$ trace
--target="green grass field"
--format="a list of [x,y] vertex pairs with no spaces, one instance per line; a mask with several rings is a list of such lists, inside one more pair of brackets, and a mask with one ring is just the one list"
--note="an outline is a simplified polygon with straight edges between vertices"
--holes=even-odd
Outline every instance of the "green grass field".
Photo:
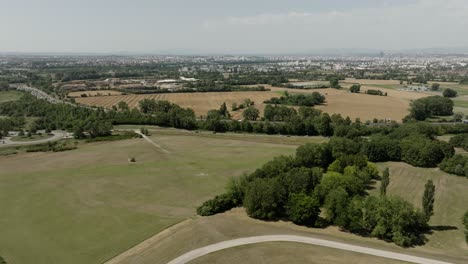
[[[276,155],[294,153],[297,146],[287,140],[299,140],[294,138],[277,137],[277,143],[263,142],[268,136],[255,137],[239,135],[200,135],[193,132],[166,133],[151,130],[151,137],[161,148],[156,147],[142,139],[100,143],[86,144],[76,150],[57,153],[29,153],[0,157],[0,223],[0,253],[10,263],[101,263],[166,228],[195,214],[195,208],[205,200],[223,191],[227,179],[255,169]],[[131,157],[135,157],[137,162],[132,164],[127,161]],[[302,141],[318,141],[313,138],[301,138]]]
[[[413,203],[416,207],[421,208],[421,200],[423,195],[425,182],[429,179],[433,181],[436,187],[436,192],[434,210],[434,214],[429,223],[432,227],[432,234],[427,235],[428,242],[421,248],[430,251],[441,251],[448,255],[468,257],[468,246],[465,241],[462,220],[463,215],[468,209],[468,178],[445,173],[436,168],[417,168],[404,163],[389,162],[378,165],[382,169],[389,166],[390,172],[390,184],[388,188],[389,195],[397,195]],[[371,193],[377,195],[380,182]]]
[[[443,260],[455,263],[466,263],[468,259],[468,247],[464,239],[461,218],[463,214],[467,209],[468,193],[468,179],[444,173],[436,169],[416,168],[403,163],[390,162],[377,165],[381,168],[390,167],[391,179],[388,191],[389,195],[397,195],[413,203],[416,207],[420,207],[424,185],[428,179],[432,179],[436,186],[435,213],[430,222],[432,229],[431,234],[426,235],[427,241],[425,245],[408,248],[401,248],[391,243],[373,238],[367,238],[341,231],[336,227],[332,226],[324,229],[298,226],[290,222],[276,221],[268,222],[249,218],[242,208],[237,208],[225,213],[207,217],[196,217],[179,225],[168,231],[160,234],[143,250],[116,263],[126,264],[135,263],[144,264],[165,263],[191,250],[211,244],[236,238],[260,235],[287,234],[310,236],[347,243],[419,256]],[[215,259],[219,259],[218,263],[257,263],[262,256],[272,263],[289,263],[269,259],[265,253],[274,251],[273,256],[290,256],[292,260],[302,257],[297,255],[304,250],[299,248],[297,252],[290,252],[287,245],[283,244],[281,248],[272,248],[268,244],[265,249],[259,246],[235,248],[218,252],[201,258],[193,263],[209,263]],[[328,258],[342,254],[345,259],[346,252],[327,249],[322,249],[314,256],[326,263]],[[377,263],[376,258],[369,256],[362,256],[360,263]],[[370,194],[377,195],[380,182],[376,183]],[[309,248],[311,252],[315,252],[313,248]],[[341,263],[329,261],[327,263]],[[354,260],[354,256],[348,256]]]
[[454,102],[455,107],[466,108],[468,108],[468,101],[457,100],[453,100]]
[[22,93],[15,91],[0,91],[0,103],[17,100],[21,97]]

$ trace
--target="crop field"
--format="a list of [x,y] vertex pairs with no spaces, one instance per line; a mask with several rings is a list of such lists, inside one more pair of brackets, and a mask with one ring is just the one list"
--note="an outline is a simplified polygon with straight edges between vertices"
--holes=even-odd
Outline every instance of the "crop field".
[[13,91],[0,91],[0,103],[17,100],[21,97],[22,93],[21,92]]
[[[145,98],[160,100],[166,100],[184,107],[188,107],[193,109],[197,116],[206,115],[207,111],[214,109],[219,109],[220,105],[224,102],[230,107],[233,102],[239,104],[248,98],[255,102],[255,106],[259,109],[262,116],[265,105],[263,101],[274,97],[280,97],[281,93],[287,90],[291,93],[305,93],[320,92],[326,96],[326,104],[317,107],[317,108],[331,114],[338,113],[344,116],[350,116],[350,118],[359,118],[363,121],[370,120],[374,118],[383,119],[387,118],[399,122],[402,118],[408,114],[409,104],[410,100],[426,96],[426,94],[413,93],[394,90],[389,90],[387,97],[362,94],[351,94],[345,90],[329,89],[322,89],[300,90],[273,87],[269,86],[272,91],[264,92],[221,92],[199,93],[161,94],[135,95],[124,95],[118,96],[77,98],[76,101],[81,104],[90,105],[94,105],[109,108],[121,101],[127,102],[130,107],[137,107],[139,101]],[[234,119],[242,119],[242,111],[231,112]]]
[[[290,143],[284,144],[286,137],[276,137],[277,143],[267,142],[273,139],[267,136],[229,138],[204,135],[188,132],[150,130],[151,138],[159,147],[151,144],[142,139],[84,144],[75,150],[57,153],[26,153],[0,157],[0,223],[0,253],[11,263],[101,263],[153,235],[195,214],[195,208],[205,200],[222,192],[227,179],[255,169],[275,156],[293,154],[298,144],[306,142],[323,142],[323,138],[289,137]],[[130,157],[135,157],[136,163],[128,163]]]
[[[468,253],[461,222],[461,218],[466,209],[466,203],[468,199],[468,179],[447,174],[435,169],[416,168],[403,163],[390,162],[379,164],[380,169],[390,167],[390,183],[387,195],[397,195],[413,203],[416,207],[420,207],[424,185],[428,179],[432,179],[436,186],[435,211],[430,223],[432,231],[425,236],[428,240],[425,245],[405,249],[384,241],[373,238],[366,238],[340,231],[337,227],[317,228],[309,228],[295,225],[290,222],[279,221],[267,222],[250,218],[246,214],[244,209],[236,208],[228,212],[208,217],[194,217],[168,229],[145,242],[145,247],[130,251],[117,261],[108,264],[153,263],[165,263],[191,250],[211,244],[236,238],[260,235],[270,235],[285,234],[309,236],[396,252],[443,260],[455,263],[466,263],[468,259]],[[255,263],[270,259],[264,253],[275,251],[271,255],[278,257],[264,263],[291,263],[283,260],[281,256],[288,256],[292,259],[300,258],[298,263],[304,263],[302,256],[306,261],[312,252],[317,252],[315,256],[319,263],[342,263],[334,261],[333,256],[342,256],[344,260],[348,256],[354,259],[354,254],[337,250],[285,243],[270,243],[234,248],[213,253],[190,263],[208,263],[213,259],[227,260],[214,263],[246,263],[250,261]],[[356,263],[400,263],[358,254],[355,256],[362,261]],[[378,195],[378,183],[375,189],[371,190],[371,195]],[[298,251],[290,252],[291,247],[298,248]],[[307,250],[311,252],[302,254],[296,254]]]
[[68,96],[71,97],[80,97],[84,94],[89,97],[98,96],[108,96],[121,95],[122,93],[118,91],[110,90],[88,90],[86,91],[80,91],[72,92],[68,93]]
[[[77,98],[77,102],[81,104],[102,106],[110,109],[112,106],[117,104],[121,101],[125,101],[131,107],[138,107],[138,102],[146,98],[158,100],[166,100],[186,108],[192,108],[195,112],[197,116],[205,115],[209,110],[218,109],[224,101],[230,110],[232,103],[241,104],[246,99],[251,99],[257,106],[263,104],[264,101],[273,97],[278,97],[279,95],[273,92],[211,92],[207,93],[179,93],[157,94],[135,95],[127,95],[104,97],[82,98]],[[236,113],[232,113],[235,118],[241,118],[241,112]]]
[[[330,89],[292,90],[292,89],[269,87],[273,91],[283,91],[287,90],[291,93],[308,93],[319,92],[326,96],[326,102],[322,105],[316,106],[314,107],[328,113],[333,114],[335,113],[352,118],[359,118],[363,121],[374,119],[372,118],[382,119],[386,118],[400,122],[402,118],[408,114],[409,104],[411,100],[427,96],[426,94],[415,93],[393,90],[383,91],[388,92],[388,96],[377,96],[364,94],[362,93],[358,94],[350,93],[344,89]],[[362,87],[362,90],[366,90],[367,87]]]

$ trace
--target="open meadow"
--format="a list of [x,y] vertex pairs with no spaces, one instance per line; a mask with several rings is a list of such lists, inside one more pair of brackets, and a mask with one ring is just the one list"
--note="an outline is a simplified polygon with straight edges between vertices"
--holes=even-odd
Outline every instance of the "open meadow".
[[0,91],[0,103],[4,103],[5,102],[17,100],[21,97],[22,93],[21,92],[13,91]]
[[[84,144],[75,150],[55,153],[27,153],[0,157],[0,207],[2,211],[0,218],[0,253],[11,263],[101,263],[176,223],[195,215],[195,208],[205,200],[223,191],[227,179],[255,169],[275,156],[294,153],[297,145],[307,142],[322,142],[323,138],[291,137],[276,137],[277,143],[269,142],[272,138],[268,136],[246,137],[225,135],[219,136],[172,130],[160,133],[156,130],[151,130],[154,145],[142,139]],[[135,157],[136,163],[127,162],[131,157]]]
[[[388,191],[388,195],[398,195],[420,208],[424,185],[428,179],[432,179],[436,187],[435,206],[435,213],[430,222],[431,230],[426,236],[427,242],[423,245],[405,249],[384,241],[373,238],[368,238],[342,232],[338,228],[333,226],[322,229],[318,228],[309,228],[296,225],[290,222],[276,221],[267,222],[250,218],[246,214],[244,208],[236,208],[225,213],[207,217],[194,217],[178,224],[160,233],[133,249],[112,260],[107,264],[126,263],[165,263],[191,250],[215,243],[236,238],[263,235],[301,235],[364,246],[419,256],[443,260],[455,263],[466,263],[468,259],[467,246],[465,242],[461,220],[468,200],[468,187],[466,178],[447,174],[436,169],[417,168],[403,163],[396,162],[378,164],[380,169],[390,167],[390,183]],[[280,256],[287,256],[306,259],[311,255],[293,253],[289,251],[288,243],[281,243],[281,249],[272,243],[238,247],[213,253],[190,263],[206,263],[218,258],[216,263],[253,262],[269,261],[264,263],[285,263]],[[315,260],[329,261],[335,256],[349,256],[354,258],[352,253],[332,249],[320,248]],[[380,259],[370,256],[361,256],[357,254],[357,258],[363,263],[369,263],[378,261],[384,263],[397,263],[390,260]],[[312,252],[318,250],[316,246],[307,246],[303,245],[298,247],[301,253],[306,248]],[[277,256],[274,261],[262,253],[274,250],[273,256]],[[374,189],[370,191],[370,195],[378,195],[379,182]]]

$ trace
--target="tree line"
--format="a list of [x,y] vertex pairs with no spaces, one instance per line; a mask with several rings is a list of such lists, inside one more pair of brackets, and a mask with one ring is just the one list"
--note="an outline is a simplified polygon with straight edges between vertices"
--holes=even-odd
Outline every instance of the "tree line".
[[292,94],[292,95],[285,91],[284,96],[278,97],[280,98],[274,97],[268,100],[264,101],[264,103],[269,104],[280,105],[305,106],[310,107],[324,103],[325,99],[325,96],[317,92],[313,92],[312,94]]

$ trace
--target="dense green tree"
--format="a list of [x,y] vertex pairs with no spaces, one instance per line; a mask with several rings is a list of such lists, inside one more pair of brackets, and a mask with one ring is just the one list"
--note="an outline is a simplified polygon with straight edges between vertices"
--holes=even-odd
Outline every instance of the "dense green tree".
[[324,114],[322,114],[319,119],[317,123],[316,121],[315,127],[319,134],[325,136],[332,136],[333,134],[333,129],[331,124],[331,120],[330,116],[326,113]]
[[128,104],[124,101],[120,101],[118,104],[118,106],[117,106],[120,111],[125,111],[129,110],[129,108]]
[[279,175],[280,181],[286,190],[290,193],[301,193],[310,194],[315,187],[319,184],[322,178],[322,172],[320,168],[315,168],[297,167]]
[[432,83],[431,88],[432,91],[438,91],[440,88],[440,84],[438,83]]
[[348,221],[347,220],[347,207],[350,201],[350,198],[346,190],[341,187],[337,187],[339,188],[334,189],[326,196],[325,200],[324,207],[326,211],[326,219],[330,222],[339,226],[346,226]]
[[314,198],[303,193],[294,193],[290,195],[287,206],[287,214],[289,219],[295,223],[301,225],[314,225],[314,224],[318,218],[320,211],[320,205],[317,199]]
[[326,144],[314,144],[308,143],[296,149],[296,159],[298,163],[302,166],[309,167],[309,168],[314,167],[327,168],[332,160],[331,152]]
[[258,178],[248,184],[244,199],[244,206],[246,209],[248,215],[254,218],[268,220],[276,219],[284,214],[284,207],[287,199],[285,190],[281,185],[277,178],[266,178],[262,179]]
[[244,110],[243,115],[243,116],[245,120],[256,121],[259,116],[259,110],[256,108],[252,106],[251,106]]
[[341,88],[341,86],[339,84],[339,78],[337,77],[332,77],[330,78],[329,79],[329,84],[331,88]]
[[230,114],[228,110],[225,102],[224,101],[219,110],[220,115],[225,117],[226,118],[230,118]]
[[457,91],[456,91],[452,89],[448,88],[443,91],[443,96],[449,98],[457,97],[458,94]]
[[434,209],[435,191],[435,186],[432,181],[433,180],[428,180],[426,184],[425,183],[425,188],[422,200],[423,213],[424,213],[426,220],[427,223],[433,214]]

